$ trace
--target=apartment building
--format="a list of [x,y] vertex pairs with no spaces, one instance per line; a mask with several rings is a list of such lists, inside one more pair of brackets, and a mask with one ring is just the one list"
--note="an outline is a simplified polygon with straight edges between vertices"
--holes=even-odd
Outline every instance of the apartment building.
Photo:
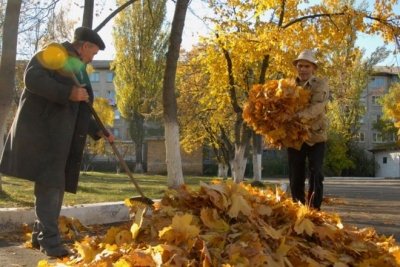
[[[121,116],[116,105],[115,92],[113,81],[115,74],[110,68],[111,61],[107,60],[94,60],[92,63],[94,70],[89,76],[95,97],[107,98],[114,111],[114,124],[111,129],[116,139],[121,143],[132,146],[130,151],[134,151],[131,138],[129,132],[129,125]],[[148,131],[143,148],[143,156],[145,168],[147,173],[158,174],[167,174],[164,135],[163,127],[151,122],[146,122],[145,125]],[[199,175],[203,173],[203,156],[202,149],[200,149],[188,155],[185,151],[181,150],[181,156],[183,172],[185,174]],[[136,160],[133,152],[125,156],[126,160],[133,162]],[[96,159],[104,161],[108,159],[97,155]]]
[[400,148],[396,143],[398,137],[396,133],[390,134],[384,134],[373,128],[373,124],[382,117],[383,113],[381,103],[380,105],[379,100],[384,94],[388,93],[390,86],[394,83],[400,82],[399,78],[400,68],[398,67],[387,67],[379,66],[375,68],[375,72],[368,86],[363,92],[362,97],[366,107],[366,112],[362,120],[362,125],[359,134],[359,144],[366,150],[373,153],[376,164],[375,169],[375,177],[400,177]]
[[359,133],[359,143],[366,150],[370,150],[382,144],[395,142],[397,139],[397,135],[395,134],[388,136],[381,133],[373,128],[373,124],[382,117],[383,113],[382,110],[382,106],[379,102],[379,100],[383,95],[387,93],[392,84],[399,82],[399,74],[400,68],[392,67],[391,68],[378,66],[379,67],[375,67],[375,72],[369,84],[362,94],[361,97],[366,107],[366,112],[361,122],[362,124]]
[[113,82],[113,78],[115,77],[115,73],[110,69],[110,65],[111,61],[107,60],[96,60],[92,62],[94,70],[89,76],[91,83],[93,89],[94,97],[100,97],[108,99],[109,103],[114,109],[114,124],[111,129],[116,139],[122,140],[123,141],[130,140],[128,129],[128,124],[121,116],[116,105],[115,94],[115,90]]

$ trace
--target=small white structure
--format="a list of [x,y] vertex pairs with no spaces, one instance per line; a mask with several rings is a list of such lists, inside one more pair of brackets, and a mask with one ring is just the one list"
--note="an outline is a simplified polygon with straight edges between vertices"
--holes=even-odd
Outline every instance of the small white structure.
[[377,148],[370,150],[374,155],[374,158],[377,164],[375,172],[375,176],[378,177],[396,178],[400,177],[400,147],[392,147],[388,148]]

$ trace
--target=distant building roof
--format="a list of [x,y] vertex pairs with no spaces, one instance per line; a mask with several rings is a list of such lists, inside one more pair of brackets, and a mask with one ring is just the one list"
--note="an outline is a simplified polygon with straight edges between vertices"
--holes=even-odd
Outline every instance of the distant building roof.
[[392,66],[374,66],[374,71],[377,73],[387,74],[391,74],[398,75],[400,72],[400,67]]
[[113,61],[109,60],[93,60],[92,63],[93,67],[97,69],[110,69],[110,63]]
[[376,148],[370,149],[367,151],[373,152],[371,153],[383,152],[398,151],[400,150],[400,146],[393,146],[392,147],[388,147]]

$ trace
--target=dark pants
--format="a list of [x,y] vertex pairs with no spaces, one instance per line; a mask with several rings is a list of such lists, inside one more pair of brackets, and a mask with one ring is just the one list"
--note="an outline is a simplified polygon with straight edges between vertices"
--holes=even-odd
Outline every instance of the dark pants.
[[59,246],[61,243],[61,237],[59,231],[58,225],[58,221],[61,210],[63,200],[64,196],[64,188],[58,188],[45,186],[36,182],[34,187],[35,203],[35,219],[32,236],[32,240],[33,242],[36,238],[39,243],[41,247],[48,248]]
[[322,173],[322,168],[325,151],[325,142],[320,142],[311,146],[305,143],[304,142],[299,151],[293,148],[288,148],[289,176],[290,186],[292,197],[295,202],[299,201],[304,204],[306,204],[305,193],[306,167],[306,159],[308,159],[308,166],[309,184],[308,197],[307,201],[310,206],[316,209],[320,209],[322,203],[323,193],[323,185],[324,177]]

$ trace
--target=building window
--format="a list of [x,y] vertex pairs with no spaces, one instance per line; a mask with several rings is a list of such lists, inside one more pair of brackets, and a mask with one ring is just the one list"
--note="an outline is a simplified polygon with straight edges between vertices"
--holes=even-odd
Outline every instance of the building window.
[[382,134],[383,133],[373,133],[373,142],[378,143],[383,143],[385,140]]
[[361,132],[357,134],[355,138],[355,141],[358,142],[364,142],[365,140],[365,134],[362,132]]
[[95,98],[99,97],[100,96],[100,92],[97,90],[93,90],[93,94]]
[[114,76],[115,78],[115,73],[113,72],[107,72],[106,81],[108,83],[109,83],[113,82]]
[[363,124],[365,124],[365,120],[364,115],[360,118],[360,123]]
[[383,164],[387,164],[387,157],[383,157]]
[[107,98],[109,102],[109,103],[111,106],[115,106],[116,105],[115,96],[115,91],[107,91]]
[[119,129],[117,128],[113,128],[112,131],[115,138],[119,138]]
[[388,138],[387,138],[389,142],[394,142],[398,141],[397,134],[395,133],[389,133],[388,136]]
[[89,79],[90,77],[90,82],[95,83],[99,83],[100,81],[100,73],[98,72],[94,72],[90,74]]
[[366,107],[366,98],[365,97],[361,97],[360,100],[360,105],[364,107]]
[[372,105],[378,106],[381,105],[379,102],[381,98],[381,96],[372,96]]
[[376,77],[372,78],[372,79],[370,83],[370,87],[379,88],[383,87],[385,84],[385,79],[382,77]]
[[115,110],[114,111],[114,119],[116,120],[120,119],[120,113],[118,109],[117,109]]
[[377,114],[379,115],[371,115],[371,119],[373,123],[377,123],[381,118],[381,115]]

